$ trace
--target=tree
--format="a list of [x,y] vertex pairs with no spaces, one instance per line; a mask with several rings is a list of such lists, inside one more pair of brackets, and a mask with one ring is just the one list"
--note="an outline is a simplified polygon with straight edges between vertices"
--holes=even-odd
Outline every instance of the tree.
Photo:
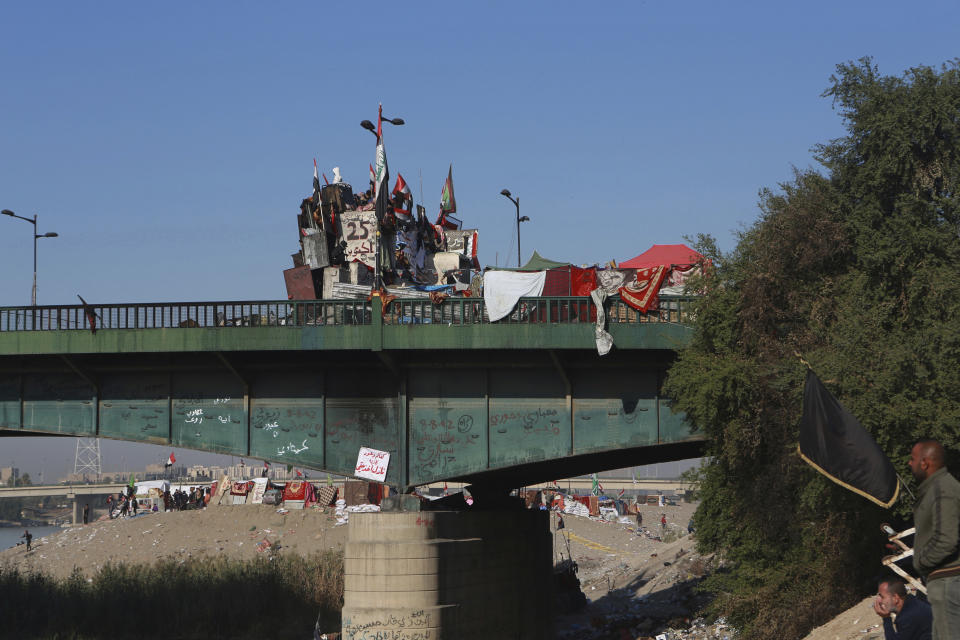
[[794,354],[802,353],[837,397],[857,416],[908,479],[905,457],[912,442],[925,434],[940,438],[948,448],[958,451],[960,316],[958,185],[960,181],[960,75],[956,61],[937,70],[921,66],[895,78],[881,76],[869,59],[839,65],[824,96],[833,98],[846,126],[847,135],[815,148],[824,171],[797,171],[790,182],[760,193],[760,218],[741,234],[732,254],[712,256],[716,271],[706,279],[693,340],[668,373],[666,389],[680,409],[710,438],[708,461],[701,473],[701,503],[694,520],[702,550],[721,551],[731,563],[707,583],[718,595],[714,608],[731,616],[746,638],[797,638],[870,592],[883,553],[878,522],[909,515],[909,501],[900,501],[892,514],[827,481],[798,459],[796,448],[804,366]]

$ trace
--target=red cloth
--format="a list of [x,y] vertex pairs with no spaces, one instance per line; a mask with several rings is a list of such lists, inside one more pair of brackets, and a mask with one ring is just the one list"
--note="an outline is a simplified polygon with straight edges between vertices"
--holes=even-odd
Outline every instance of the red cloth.
[[642,312],[657,308],[658,292],[668,269],[662,264],[656,267],[638,269],[636,275],[636,281],[627,284],[619,289],[620,296],[629,306]]
[[591,291],[597,287],[597,282],[596,267],[591,267],[586,269],[570,266],[571,291],[571,295],[576,296],[589,296]]
[[236,495],[243,496],[247,495],[249,491],[249,487],[247,482],[233,482],[231,488],[231,495]]
[[283,500],[305,500],[307,490],[306,488],[308,483],[304,481],[296,481],[292,482],[288,482],[284,489],[283,496]]
[[546,270],[546,277],[543,291],[541,295],[544,297],[570,296],[570,266],[565,266]]
[[655,244],[645,252],[629,260],[620,263],[618,268],[647,268],[662,265],[669,267],[673,265],[680,266],[692,265],[705,260],[703,255],[683,244],[659,245]]

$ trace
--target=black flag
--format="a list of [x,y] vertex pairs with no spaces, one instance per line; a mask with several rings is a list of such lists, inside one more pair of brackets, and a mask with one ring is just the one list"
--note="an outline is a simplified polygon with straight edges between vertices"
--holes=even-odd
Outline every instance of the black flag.
[[896,501],[899,493],[899,483],[894,467],[874,439],[852,415],[828,391],[812,370],[808,370],[805,384],[802,416],[799,437],[799,453],[804,460],[833,481],[881,506],[888,508]]

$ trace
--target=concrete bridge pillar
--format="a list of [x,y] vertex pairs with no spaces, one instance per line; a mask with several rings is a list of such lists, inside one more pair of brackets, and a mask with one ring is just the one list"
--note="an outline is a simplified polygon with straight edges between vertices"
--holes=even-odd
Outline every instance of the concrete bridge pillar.
[[79,524],[80,520],[79,513],[79,496],[75,494],[72,500],[72,524],[75,525]]
[[342,630],[343,640],[371,640],[378,637],[402,640],[488,639],[547,640],[553,637],[552,539],[549,529],[549,513],[544,511],[520,510],[512,511],[459,511],[364,513],[351,514],[344,561],[345,585]]

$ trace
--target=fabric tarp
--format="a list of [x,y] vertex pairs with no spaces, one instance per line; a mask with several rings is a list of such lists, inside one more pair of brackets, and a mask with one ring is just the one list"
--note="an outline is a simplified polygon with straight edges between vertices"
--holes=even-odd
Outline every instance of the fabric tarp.
[[626,283],[619,291],[622,300],[634,309],[643,312],[657,308],[658,297],[657,293],[664,278],[668,267],[662,264],[655,267],[637,269],[635,281]]
[[490,271],[484,275],[484,298],[487,308],[489,318],[491,322],[497,321],[510,314],[521,297],[538,297],[542,295],[546,278],[546,271],[534,272]]
[[683,266],[692,265],[705,260],[704,256],[684,244],[666,244],[662,245],[654,244],[650,249],[631,259],[620,263],[618,268],[637,268],[635,269],[654,267],[659,265],[674,266]]

